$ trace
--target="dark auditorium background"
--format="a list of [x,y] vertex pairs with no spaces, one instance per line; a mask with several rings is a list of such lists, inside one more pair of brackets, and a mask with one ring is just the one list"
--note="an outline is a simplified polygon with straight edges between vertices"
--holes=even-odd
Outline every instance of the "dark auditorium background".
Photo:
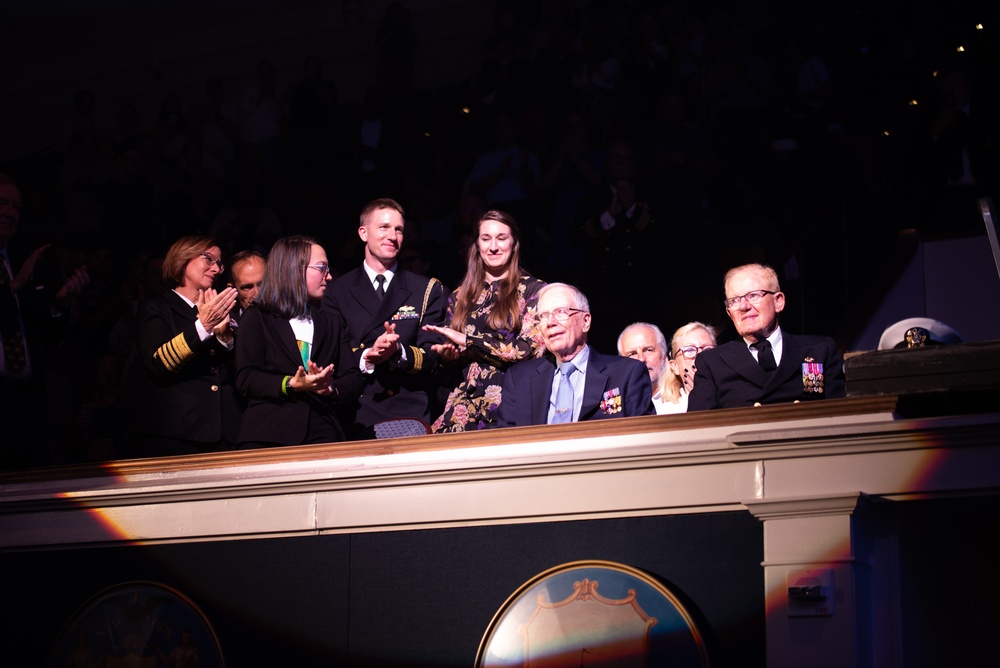
[[[218,235],[226,255],[251,247],[264,251],[282,234],[305,233],[321,240],[337,273],[358,263],[357,213],[374,196],[392,196],[407,208],[407,265],[454,287],[464,272],[463,187],[477,157],[495,147],[493,119],[501,112],[516,120],[519,146],[537,155],[542,176],[524,210],[526,266],[541,279],[586,285],[594,312],[593,343],[609,353],[621,328],[640,317],[669,332],[692,319],[716,324],[724,341],[734,336],[721,305],[724,269],[749,260],[775,265],[789,299],[784,321],[795,332],[829,334],[845,347],[863,326],[916,242],[984,234],[975,200],[997,192],[997,4],[932,0],[763,0],[708,2],[692,0],[159,0],[0,0],[0,170],[19,183],[24,202],[16,243],[21,250],[52,243],[47,260],[62,277],[85,264],[92,281],[74,305],[67,338],[51,343],[45,358],[53,385],[45,436],[52,464],[92,463],[128,453],[127,373],[136,300],[156,286],[157,260],[176,237],[196,232]],[[384,665],[446,665],[466,662],[495,604],[524,580],[518,574],[589,555],[645,563],[671,573],[715,615],[718,666],[763,665],[761,537],[757,520],[733,512],[693,528],[685,518],[639,518],[585,526],[573,523],[469,530],[157,546],[147,550],[125,547],[6,555],[13,601],[46,598],[43,578],[20,578],[17,572],[48,573],[64,599],[12,628],[32,627],[38,645],[102,582],[161,578],[203,591],[223,580],[234,591],[216,591],[203,600],[243,665],[327,665],[330,656],[384,652]],[[590,189],[559,163],[565,151],[603,171],[605,146],[623,138],[635,148],[638,191],[657,223],[647,241],[625,250],[613,275],[594,273],[582,223]],[[482,581],[483,596],[471,601],[426,600],[434,575],[406,570],[407,558],[421,553],[465,582]],[[273,70],[274,116],[246,118],[262,67]],[[374,600],[349,600],[352,588],[390,587],[400,606],[386,620]],[[934,558],[938,532],[913,520],[907,540]],[[279,616],[296,631],[268,636],[254,626],[257,613]],[[960,144],[975,158],[976,182],[963,181],[952,149]],[[929,620],[940,615],[933,592],[909,603]],[[458,606],[464,629],[435,626],[447,605]],[[922,634],[936,646],[959,634],[959,621],[945,620],[945,632]],[[625,311],[622,293],[643,290],[646,313]],[[601,548],[601,530],[621,533],[629,542],[619,550]],[[355,628],[325,628],[323,620],[344,618],[352,605]],[[484,548],[498,553],[486,572],[473,565]],[[954,112],[966,94],[976,111],[962,122]],[[711,570],[747,576],[729,589]],[[915,569],[903,576],[917,593],[926,574]],[[573,145],[574,125],[583,122],[587,141]],[[715,563],[698,562],[704,552],[720,555]]]
[[[107,424],[104,407],[117,405],[132,348],[131,317],[141,296],[157,288],[158,259],[183,234],[208,233],[222,239],[224,256],[252,247],[264,252],[280,234],[311,233],[325,245],[336,273],[359,261],[356,218],[365,201],[391,195],[407,208],[406,265],[455,286],[463,274],[464,214],[491,203],[462,197],[475,160],[495,147],[494,118],[513,118],[517,144],[537,157],[541,174],[527,201],[515,203],[524,233],[522,258],[535,276],[579,284],[589,294],[596,317],[591,342],[609,352],[623,326],[642,318],[669,332],[692,319],[718,325],[723,341],[733,336],[720,302],[724,269],[746,261],[766,261],[778,269],[789,302],[783,320],[792,331],[831,334],[845,348],[864,325],[917,241],[985,234],[975,199],[994,190],[997,175],[996,8],[949,2],[691,2],[551,0],[385,2],[304,0],[137,3],[97,0],[90,2],[3,3],[0,24],[0,169],[20,184],[25,206],[14,243],[23,255],[46,242],[51,273],[64,276],[85,264],[92,281],[73,306],[69,333],[46,349],[47,371],[58,378],[49,438],[53,464],[115,458],[127,447],[129,425]],[[607,186],[588,182],[567,166],[572,158],[603,172],[607,143],[624,139],[633,147],[637,197],[648,205],[655,222],[637,243],[624,243],[607,253],[584,232],[584,220],[605,205]],[[973,158],[974,183],[962,180],[961,147]],[[261,89],[271,90],[274,107],[255,108]],[[971,99],[973,112],[958,123],[956,108]]]

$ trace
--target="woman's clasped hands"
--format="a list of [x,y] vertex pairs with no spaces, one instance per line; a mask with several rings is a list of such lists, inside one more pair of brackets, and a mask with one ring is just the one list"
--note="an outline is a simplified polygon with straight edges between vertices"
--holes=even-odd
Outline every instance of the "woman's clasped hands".
[[330,395],[333,391],[332,384],[334,371],[334,367],[332,363],[324,367],[319,367],[312,360],[308,360],[308,368],[299,365],[295,375],[288,380],[288,386],[297,392],[312,392],[318,395]]

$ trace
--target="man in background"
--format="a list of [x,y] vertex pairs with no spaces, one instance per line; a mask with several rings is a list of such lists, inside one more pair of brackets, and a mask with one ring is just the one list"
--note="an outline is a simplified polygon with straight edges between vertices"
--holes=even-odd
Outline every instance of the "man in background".
[[236,288],[238,293],[236,306],[232,313],[233,318],[237,323],[242,315],[250,306],[259,293],[266,266],[266,260],[260,252],[250,250],[237,252],[229,260],[231,276],[230,285]]
[[71,298],[79,293],[89,281],[85,268],[77,268],[54,294],[36,275],[39,262],[50,246],[45,244],[32,251],[19,266],[11,255],[10,243],[20,226],[22,200],[20,189],[9,176],[0,173],[0,429],[3,433],[0,443],[0,468],[18,468],[49,463],[45,403],[43,387],[42,341],[59,339],[59,325],[66,320],[67,307]]
[[620,356],[638,360],[644,364],[648,371],[653,393],[652,400],[657,413],[661,413],[660,406],[662,401],[660,386],[661,380],[668,363],[668,345],[662,332],[656,325],[643,322],[636,322],[627,326],[619,335],[617,343],[618,352]]

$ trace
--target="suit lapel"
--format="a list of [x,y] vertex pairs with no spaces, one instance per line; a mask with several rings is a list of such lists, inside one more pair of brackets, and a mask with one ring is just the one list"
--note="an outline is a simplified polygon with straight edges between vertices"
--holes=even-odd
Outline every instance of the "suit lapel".
[[166,294],[168,298],[168,303],[172,310],[185,322],[192,323],[197,319],[197,312],[196,307],[189,306],[185,300],[179,294],[170,289]]
[[296,361],[296,366],[302,365],[302,359],[294,332],[289,321],[283,318],[277,317],[273,321],[277,337],[282,342],[282,350],[286,351],[290,357]]
[[535,376],[530,379],[529,386],[529,395],[527,399],[530,406],[531,416],[530,424],[546,424],[548,420],[549,405],[551,398],[552,385],[555,371],[555,366],[550,360],[546,359],[544,364],[539,365]]
[[389,320],[398,310],[402,306],[406,304],[410,300],[411,294],[407,279],[406,272],[398,269],[389,286],[377,312],[377,322],[376,326],[381,327],[384,322]]
[[324,325],[323,314],[317,309],[312,309],[313,326],[313,338],[311,359],[327,359],[326,349],[330,344],[329,337],[333,334]]
[[804,358],[800,347],[794,337],[782,331],[782,351],[781,360],[777,368],[769,377],[764,389],[768,391],[783,385],[791,378],[800,372],[800,366]]
[[382,301],[380,302],[364,268],[357,268],[351,291],[351,297],[360,309],[369,314],[370,318],[363,329],[362,342],[378,336],[384,331],[383,323],[390,320],[391,316],[410,299],[411,295],[405,270],[397,270],[390,284]]
[[370,315],[374,315],[380,305],[377,296],[373,287],[364,268],[361,267],[354,270],[354,277],[350,292],[350,297],[359,308]]
[[598,409],[609,382],[609,377],[606,372],[608,366],[602,356],[591,348],[585,379],[584,393],[579,420],[583,421],[591,418]]
[[[769,376],[759,365],[750,352],[742,339],[738,339],[730,346],[721,351],[722,358],[733,370],[758,387],[763,388],[768,384]],[[775,371],[770,377],[776,376],[779,372]]]

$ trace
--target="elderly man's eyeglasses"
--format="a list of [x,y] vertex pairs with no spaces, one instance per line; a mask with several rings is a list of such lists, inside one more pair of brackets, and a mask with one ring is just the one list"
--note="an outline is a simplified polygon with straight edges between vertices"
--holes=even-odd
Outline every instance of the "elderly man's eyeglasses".
[[310,264],[306,265],[307,268],[314,269],[321,272],[324,276],[330,273],[330,266],[327,264],[321,264]]
[[705,346],[687,346],[677,349],[673,354],[673,359],[676,359],[681,356],[687,359],[694,359],[701,352],[713,349],[717,346],[710,344]]
[[759,290],[754,290],[743,295],[724,299],[724,305],[729,310],[733,310],[739,307],[744,298],[751,306],[756,306],[763,300],[766,295],[774,295],[777,291]]
[[220,272],[223,271],[224,267],[221,257],[217,259],[207,252],[202,252],[201,257],[210,265],[216,265]]
[[573,313],[584,312],[584,309],[572,308],[566,308],[564,307],[541,313],[538,314],[539,323],[543,324],[547,323],[551,318],[560,323],[565,323]]

